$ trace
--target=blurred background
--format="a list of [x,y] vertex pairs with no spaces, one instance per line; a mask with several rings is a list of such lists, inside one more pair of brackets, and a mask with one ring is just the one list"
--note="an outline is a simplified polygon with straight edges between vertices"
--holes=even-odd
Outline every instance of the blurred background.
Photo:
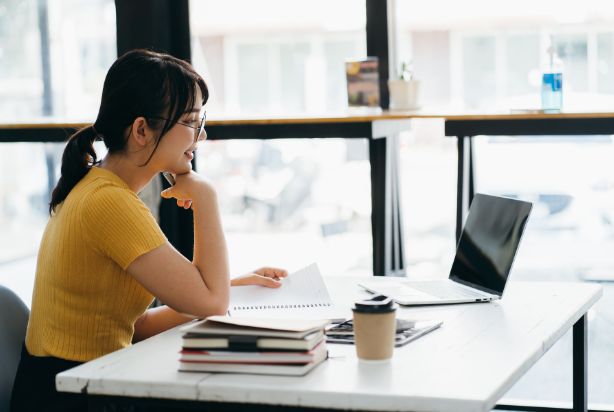
[[[539,107],[540,78],[550,40],[564,64],[564,106],[566,110],[611,110],[614,106],[614,9],[608,0],[590,0],[572,3],[549,0],[505,2],[481,0],[396,0],[395,50],[399,61],[410,61],[414,76],[421,82],[420,105],[433,110],[462,109],[488,112]],[[211,141],[201,145],[196,158],[197,170],[211,178],[218,189],[234,275],[264,265],[280,265],[292,270],[316,261],[324,275],[371,275],[372,262],[368,144],[362,140],[325,139],[260,141]],[[613,289],[608,280],[614,278],[614,138],[610,136],[480,137],[475,139],[476,190],[534,201],[535,207],[513,269],[512,280],[604,280],[604,297],[589,315],[589,402],[614,406],[611,338],[614,334]],[[347,108],[344,61],[366,57],[365,0],[308,1],[191,0],[190,9],[192,63],[208,82],[212,94],[207,107],[209,119],[228,114],[339,113]],[[104,76],[116,56],[115,3],[111,0],[0,0],[0,123],[31,123],[43,118],[90,122],[96,118]],[[443,120],[412,120],[412,130],[400,135],[401,201],[409,276],[447,277],[455,249],[456,167],[456,139],[444,137]],[[62,143],[0,143],[0,282],[16,290],[29,304],[40,237],[47,220],[49,195],[58,177]],[[509,397],[559,401],[571,399],[571,336],[566,337],[510,392]]]

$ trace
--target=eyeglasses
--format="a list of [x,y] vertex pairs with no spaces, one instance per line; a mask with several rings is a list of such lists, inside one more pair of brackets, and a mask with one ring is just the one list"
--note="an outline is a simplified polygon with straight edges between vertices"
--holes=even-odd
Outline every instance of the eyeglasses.
[[[178,124],[194,129],[194,141],[197,142],[203,131],[206,123],[206,111],[202,109],[202,114],[200,118],[199,126],[195,126],[191,124],[180,121],[177,121],[177,125]],[[151,118],[163,120],[168,120],[167,118],[157,117],[149,117]]]
[[203,131],[205,126],[206,120],[206,112],[204,109],[201,116],[199,126],[194,126],[190,124],[179,121],[177,121],[177,123],[193,129],[194,129],[195,136],[194,137],[194,141],[197,142]]

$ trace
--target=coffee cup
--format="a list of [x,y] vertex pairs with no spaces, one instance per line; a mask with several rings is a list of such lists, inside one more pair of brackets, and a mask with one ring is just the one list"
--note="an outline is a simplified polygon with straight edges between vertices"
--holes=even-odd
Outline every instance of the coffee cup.
[[353,324],[355,339],[355,344],[358,358],[362,360],[375,361],[381,361],[390,359],[393,353],[396,329],[396,306],[391,298],[383,295],[378,295],[371,299],[355,302],[353,309]]

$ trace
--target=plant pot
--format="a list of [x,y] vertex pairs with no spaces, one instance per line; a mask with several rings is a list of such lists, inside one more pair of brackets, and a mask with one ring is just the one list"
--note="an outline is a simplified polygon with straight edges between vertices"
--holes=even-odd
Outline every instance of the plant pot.
[[420,82],[416,80],[408,80],[395,79],[388,81],[388,85],[390,94],[390,110],[415,110],[419,108],[418,99]]

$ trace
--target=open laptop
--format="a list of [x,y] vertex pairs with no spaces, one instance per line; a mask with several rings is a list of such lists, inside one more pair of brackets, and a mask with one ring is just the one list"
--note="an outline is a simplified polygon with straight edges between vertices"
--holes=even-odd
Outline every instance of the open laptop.
[[491,301],[502,297],[523,232],[532,207],[532,203],[509,198],[480,194],[476,194],[473,200],[460,239],[448,280],[412,281],[399,279],[382,281],[365,281],[358,285],[371,292],[389,296],[402,305],[424,305]]

